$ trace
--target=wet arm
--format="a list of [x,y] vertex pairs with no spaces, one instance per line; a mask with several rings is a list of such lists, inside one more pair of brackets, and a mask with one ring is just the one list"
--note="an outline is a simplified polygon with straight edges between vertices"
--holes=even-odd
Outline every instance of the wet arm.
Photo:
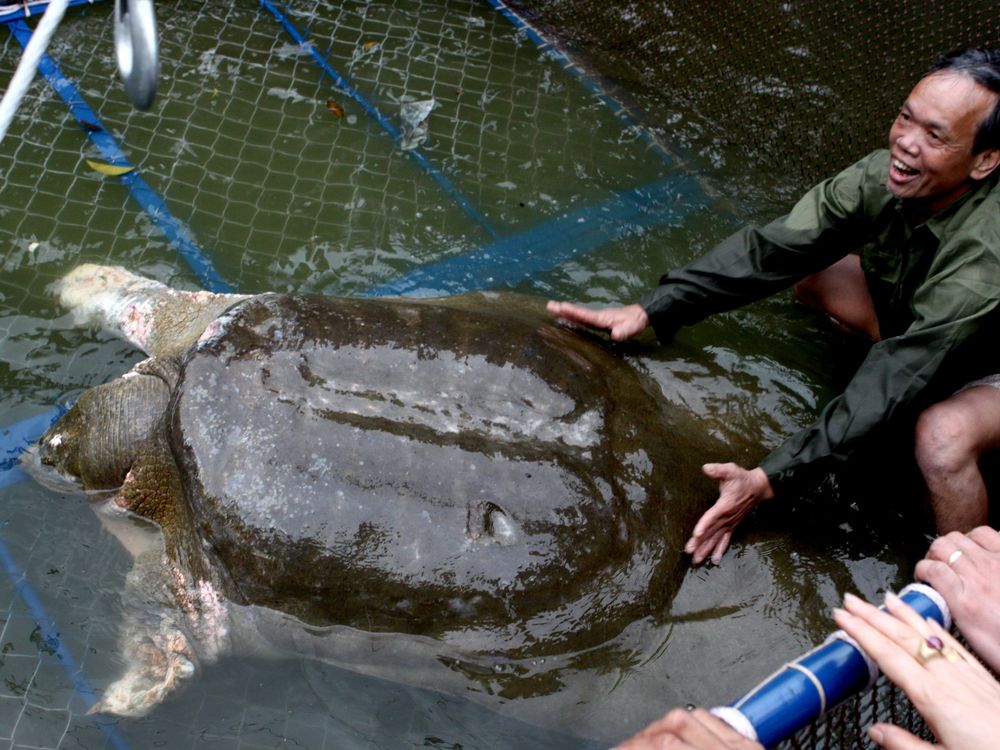
[[871,231],[869,214],[879,209],[879,202],[868,195],[874,187],[881,188],[870,157],[808,191],[788,215],[763,227],[747,226],[719,244],[708,253],[682,269],[665,274],[658,287],[639,300],[661,340],[668,338],[681,326],[693,324],[714,313],[731,310],[784,289],[799,280],[828,266],[859,246]]
[[845,460],[861,440],[878,428],[900,417],[914,418],[918,409],[928,405],[935,398],[943,397],[977,374],[961,364],[975,359],[975,348],[992,344],[986,337],[1000,328],[1000,313],[996,297],[1000,284],[1000,274],[992,262],[984,261],[936,276],[932,274],[918,291],[914,301],[916,320],[904,334],[881,341],[874,345],[843,393],[828,404],[814,424],[791,437],[760,463],[776,491],[797,470],[815,463]]

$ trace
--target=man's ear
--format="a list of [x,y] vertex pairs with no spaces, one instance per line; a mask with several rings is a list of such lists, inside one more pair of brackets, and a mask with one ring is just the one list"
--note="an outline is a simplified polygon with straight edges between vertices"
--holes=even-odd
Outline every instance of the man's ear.
[[987,149],[975,155],[973,161],[973,167],[970,176],[976,180],[982,180],[989,176],[1000,164],[1000,149]]

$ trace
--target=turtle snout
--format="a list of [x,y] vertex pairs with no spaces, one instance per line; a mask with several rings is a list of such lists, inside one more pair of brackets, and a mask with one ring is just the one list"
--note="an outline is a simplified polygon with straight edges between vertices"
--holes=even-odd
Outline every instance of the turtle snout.
[[44,434],[38,443],[38,457],[42,465],[52,467],[61,473],[75,476],[79,476],[79,469],[76,462],[78,445],[75,433],[70,430],[58,429],[61,425],[57,425]]

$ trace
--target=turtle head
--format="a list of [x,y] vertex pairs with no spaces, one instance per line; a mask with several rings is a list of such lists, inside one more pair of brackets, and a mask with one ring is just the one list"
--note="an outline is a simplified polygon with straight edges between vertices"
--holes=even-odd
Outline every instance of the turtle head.
[[79,449],[81,421],[76,405],[70,411],[56,422],[39,440],[37,446],[37,456],[41,465],[51,467],[62,476],[80,479],[79,456]]

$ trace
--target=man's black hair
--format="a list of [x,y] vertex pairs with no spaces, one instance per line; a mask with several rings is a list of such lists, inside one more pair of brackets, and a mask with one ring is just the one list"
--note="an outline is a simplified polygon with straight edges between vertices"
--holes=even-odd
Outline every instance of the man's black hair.
[[[940,72],[951,72],[960,73],[970,76],[975,82],[1000,95],[1000,54],[1000,48],[972,48],[948,52],[928,69],[927,75]],[[973,155],[989,149],[1000,149],[1000,96],[998,96],[998,100],[991,113],[984,118],[977,131],[972,148]]]

